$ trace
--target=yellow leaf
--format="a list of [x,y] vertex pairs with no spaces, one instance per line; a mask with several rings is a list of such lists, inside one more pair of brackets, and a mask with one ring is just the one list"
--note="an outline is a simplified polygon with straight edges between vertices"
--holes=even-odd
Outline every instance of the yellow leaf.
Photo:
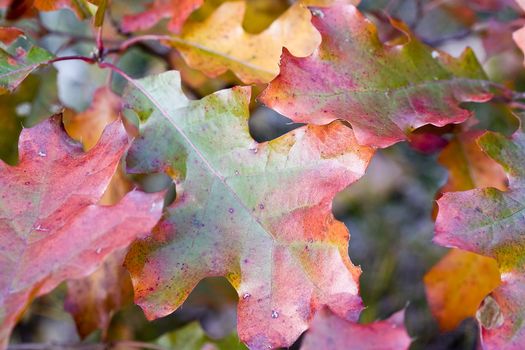
[[440,328],[445,332],[453,329],[466,318],[474,316],[482,300],[492,291],[500,285],[500,275],[497,264],[494,259],[457,249],[453,249],[446,255],[425,275],[424,280],[427,298],[432,313],[438,321]]
[[185,25],[180,36],[174,36],[172,44],[177,47],[188,64],[192,67],[200,70],[210,77],[215,77],[230,69],[245,83],[266,83],[273,79],[279,72],[279,61],[284,46],[296,57],[305,57],[312,53],[320,43],[321,39],[320,35],[311,23],[311,13],[307,8],[297,3],[293,5],[265,30],[258,34],[250,34],[243,29],[242,24],[246,6],[245,2],[225,2],[212,15],[202,22],[190,22]]

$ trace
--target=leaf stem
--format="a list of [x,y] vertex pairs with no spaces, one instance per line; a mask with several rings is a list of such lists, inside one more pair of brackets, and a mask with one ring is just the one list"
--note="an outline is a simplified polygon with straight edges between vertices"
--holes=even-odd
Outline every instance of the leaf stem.
[[126,51],[130,47],[136,44],[146,41],[172,41],[175,39],[168,35],[142,35],[140,36],[133,37],[122,42],[118,47],[114,48],[108,50],[108,53],[120,53]]
[[122,70],[113,64],[108,62],[99,62],[99,64],[98,64],[100,68],[107,68],[118,74],[128,81],[132,83],[134,80],[134,79]]
[[103,26],[100,26],[97,31],[96,41],[97,49],[97,56],[99,59],[99,60],[103,59],[105,52],[104,53],[104,48],[103,35],[102,37],[103,31]]
[[43,65],[51,64],[54,63],[62,61],[75,60],[80,60],[90,64],[94,64],[98,62],[95,58],[78,55],[73,55],[71,56],[67,56],[57,57],[43,63]]

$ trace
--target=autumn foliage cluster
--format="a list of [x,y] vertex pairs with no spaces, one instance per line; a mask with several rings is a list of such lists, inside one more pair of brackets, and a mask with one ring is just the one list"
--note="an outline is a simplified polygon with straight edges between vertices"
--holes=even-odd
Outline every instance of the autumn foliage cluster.
[[[407,305],[370,320],[372,307],[362,300],[360,281],[367,271],[351,261],[349,230],[333,215],[334,198],[343,191],[352,190],[373,166],[401,144],[447,170],[446,177],[427,200],[434,233],[424,244],[451,248],[419,277],[438,335],[453,331],[469,319],[477,322],[473,349],[525,349],[525,136],[521,121],[525,108],[523,53],[525,46],[525,2],[518,0],[362,0],[253,0],[229,1],[207,0],[0,0],[0,309],[0,349],[63,348],[64,344],[24,343],[37,316],[36,305],[52,295],[76,323],[77,342],[66,346],[103,346],[116,349],[273,349],[287,347],[309,350],[428,348],[407,325]],[[201,298],[201,315],[232,305],[237,330],[223,335],[191,321],[200,317],[175,316],[189,300]],[[281,126],[260,123],[254,121],[260,115],[276,117]],[[386,170],[378,173],[384,183],[396,175]],[[136,317],[144,319],[141,327],[134,326]],[[134,316],[122,316],[130,306]]]

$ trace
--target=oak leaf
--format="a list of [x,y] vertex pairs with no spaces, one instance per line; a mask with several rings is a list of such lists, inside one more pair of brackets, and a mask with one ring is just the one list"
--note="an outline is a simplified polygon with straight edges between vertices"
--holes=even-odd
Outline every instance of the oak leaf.
[[95,91],[91,105],[88,109],[81,113],[77,114],[70,110],[64,113],[63,121],[65,129],[72,138],[82,143],[86,151],[94,147],[103,131],[106,126],[117,119],[121,110],[121,101],[120,97],[113,93],[110,88],[105,86],[99,88]]
[[477,143],[477,139],[482,135],[482,131],[470,130],[465,131],[461,130],[453,134],[453,137],[445,149],[440,154],[438,160],[449,172],[448,181],[439,191],[443,192],[463,191],[478,188],[494,187],[505,191],[507,187],[507,177],[501,165],[496,162],[485,154]]
[[444,331],[450,331],[454,329],[464,320],[469,317],[474,317],[483,299],[500,284],[500,275],[497,264],[494,259],[458,249],[453,249],[424,275],[425,288],[428,302],[432,313],[438,321],[440,328]]
[[332,216],[331,207],[334,195],[362,176],[374,152],[371,148],[357,145],[352,130],[339,121],[325,126],[304,126],[270,142],[258,143],[251,138],[248,127],[250,88],[241,87],[220,91],[197,101],[189,101],[180,90],[180,75],[174,71],[132,82],[135,87],[126,98],[126,102],[145,122],[127,157],[128,173],[167,172],[176,183],[177,197],[159,224],[148,237],[133,244],[124,264],[132,275],[136,303],[140,305],[149,319],[164,316],[178,308],[201,279],[210,276],[225,276],[237,291],[240,298],[238,308],[238,332],[241,340],[254,349],[265,349],[291,345],[306,328],[315,311],[325,304],[341,317],[356,321],[362,307],[358,292],[358,280],[360,269],[352,265],[347,252],[348,232],[345,226]]
[[9,39],[5,41],[5,44],[0,44],[0,94],[12,91],[33,71],[43,64],[52,59],[53,55],[47,51],[35,45],[24,35],[19,35],[15,40],[12,36],[12,30],[0,27],[0,32],[4,31],[2,35],[8,35]]
[[225,2],[209,17],[203,22],[188,22],[184,27],[180,35],[171,37],[170,43],[178,49],[185,60],[193,68],[198,69],[210,77],[215,77],[231,69],[244,83],[267,83],[279,74],[279,60],[283,47],[287,48],[290,52],[299,57],[309,56],[319,44],[321,39],[319,34],[310,22],[311,15],[309,10],[300,3],[294,4],[265,30],[257,35],[245,32],[242,26],[242,21],[246,6],[245,2]]
[[[131,303],[133,299],[133,290],[129,274],[122,265],[126,251],[119,250],[111,253],[98,269],[87,277],[67,281],[68,290],[64,306],[67,311],[71,313],[75,321],[79,335],[84,338],[97,329],[101,329],[103,338],[107,337],[107,333],[113,314],[126,304]],[[82,143],[86,151],[94,147],[99,140],[105,127],[118,119],[121,108],[121,99],[107,87],[101,87],[95,92],[91,107],[79,114],[75,114],[70,109],[64,112],[63,121],[65,129],[72,138]],[[98,203],[102,205],[116,205],[132,188],[132,183],[126,178],[122,166],[119,165],[108,186]]]
[[404,326],[404,310],[393,315],[388,319],[367,324],[360,324],[347,321],[336,316],[328,310],[324,309],[317,313],[312,323],[311,329],[307,332],[300,350],[316,350],[320,349],[341,350],[351,349],[368,350],[403,350],[409,348],[411,340]]
[[[484,298],[491,292],[500,285],[500,276],[497,263],[494,259],[458,249],[453,249],[425,274],[424,281],[427,298],[431,312],[437,320],[440,327],[443,331],[450,331],[457,327],[462,321],[469,317],[474,317]],[[447,183],[438,192],[438,197],[447,192],[464,191],[479,188],[495,187],[503,191],[507,189],[507,177],[501,165],[484,153],[476,141],[483,132],[461,125],[454,130],[453,137],[440,154],[438,160],[449,172]]]
[[392,20],[393,25],[406,36],[402,43],[384,44],[379,40],[376,27],[353,6],[337,4],[327,9],[314,9],[313,23],[322,35],[323,41],[310,57],[298,58],[286,51],[282,55],[280,74],[258,98],[269,107],[297,122],[324,124],[337,119],[344,119],[351,123],[359,143],[379,147],[385,147],[407,138],[408,133],[425,124],[439,126],[463,122],[470,116],[470,112],[459,107],[460,102],[472,101],[481,102],[491,98],[490,84],[471,50],[467,50],[460,58],[456,59],[428,47],[418,41],[403,24]]
[[[129,15],[125,15],[122,20],[121,27],[126,32],[140,31],[150,29],[163,19],[169,19],[168,28],[171,32],[179,34],[185,22],[194,10],[198,8],[203,4],[203,0],[154,0],[148,4],[145,10],[140,13]],[[329,6],[336,2],[342,0],[301,0],[301,3],[306,6]],[[261,17],[265,18],[265,13],[257,12],[255,17],[254,15],[252,20],[261,21]],[[262,0],[260,7],[265,6],[270,7],[275,4]],[[360,2],[357,0],[343,0],[347,3],[356,5]],[[248,23],[252,27],[252,23]]]
[[79,335],[84,338],[97,329],[101,329],[103,338],[107,337],[107,331],[109,327],[112,315],[123,306],[133,301],[133,289],[129,275],[122,265],[126,251],[117,251],[110,254],[107,258],[97,270],[85,278],[68,280],[67,285],[68,289],[64,307],[64,309],[72,314],[76,324]]
[[525,342],[525,331],[523,325],[523,320],[525,316],[525,304],[523,301],[523,291],[525,287],[525,275],[521,272],[508,272],[501,275],[502,285],[487,297],[476,315],[481,327],[481,340],[485,349],[492,350],[517,350],[522,349]]
[[522,325],[524,310],[520,291],[523,286],[525,255],[523,251],[525,244],[523,232],[525,192],[525,170],[523,166],[525,158],[525,134],[520,129],[511,138],[492,132],[485,133],[478,141],[483,150],[503,167],[509,177],[509,187],[507,191],[501,191],[495,188],[474,189],[469,191],[445,193],[438,202],[439,208],[436,224],[435,242],[444,246],[455,247],[493,258],[497,261],[501,273],[502,285],[493,292],[491,298],[497,302],[488,303],[500,309],[501,317],[496,318],[499,322],[487,322],[487,308],[481,308],[482,338],[487,349],[520,349],[525,343],[525,329]]
[[162,206],[162,195],[134,191],[125,196],[119,203],[113,206],[102,206],[97,204],[129,143],[128,138],[120,121],[115,122],[108,126],[98,144],[89,153],[84,153],[81,145],[71,140],[62,129],[60,118],[56,116],[22,132],[19,143],[20,160],[16,167],[0,163],[0,348],[5,344],[12,328],[32,299],[48,292],[66,279],[83,277],[96,269],[109,254],[118,249],[123,249],[138,236],[150,230],[160,218]]

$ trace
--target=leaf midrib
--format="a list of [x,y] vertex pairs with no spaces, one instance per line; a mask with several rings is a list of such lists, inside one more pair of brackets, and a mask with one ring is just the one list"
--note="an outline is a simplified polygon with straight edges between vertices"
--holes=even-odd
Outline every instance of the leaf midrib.
[[[177,44],[180,45],[185,46],[203,51],[211,55],[217,56],[233,62],[237,63],[250,69],[259,72],[258,74],[262,74],[276,76],[278,72],[267,70],[260,67],[227,54],[213,50],[208,47],[199,44],[179,37],[173,37],[169,40],[174,43],[175,47]],[[235,72],[236,76],[239,73]],[[231,69],[229,66],[227,69]],[[252,81],[253,79],[247,79]],[[260,78],[256,79],[260,81]]]
[[226,182],[226,178],[216,171],[204,155],[179,126],[170,118],[169,114],[141,83],[134,79],[129,81],[147,98],[152,102],[155,107],[168,121],[177,131],[200,159],[214,176],[231,192],[236,200],[237,200],[250,216],[271,239],[274,244],[276,244],[278,239],[265,228],[258,218],[254,216],[244,202],[238,195],[234,189]]

